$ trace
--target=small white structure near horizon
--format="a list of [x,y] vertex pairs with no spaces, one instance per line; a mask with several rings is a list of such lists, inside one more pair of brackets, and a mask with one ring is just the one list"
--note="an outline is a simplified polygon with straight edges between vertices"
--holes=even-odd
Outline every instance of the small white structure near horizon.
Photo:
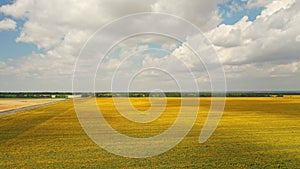
[[68,100],[69,99],[78,98],[82,97],[82,95],[67,95]]

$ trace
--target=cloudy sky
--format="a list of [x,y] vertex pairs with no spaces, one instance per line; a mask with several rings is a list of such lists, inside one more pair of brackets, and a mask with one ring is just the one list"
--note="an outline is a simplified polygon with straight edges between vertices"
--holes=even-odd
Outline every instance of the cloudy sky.
[[[155,0],[151,1],[143,0],[89,0],[85,1],[73,0],[0,0],[0,91],[71,91],[73,75],[78,56],[86,60],[91,59],[84,54],[97,50],[96,54],[103,55],[104,59],[92,60],[98,63],[97,71],[87,72],[86,76],[94,76],[95,84],[95,90],[106,91],[111,89],[122,90],[129,87],[132,91],[151,90],[179,90],[176,81],[182,81],[179,87],[195,89],[189,83],[193,80],[198,84],[198,90],[203,91],[209,90],[211,86],[210,78],[220,78],[207,72],[206,62],[218,62],[217,66],[211,66],[211,73],[221,65],[226,77],[227,90],[231,91],[252,90],[300,90],[300,1],[296,0],[196,0]],[[96,43],[89,52],[84,46],[92,37],[108,41],[124,31],[140,29],[146,29],[150,26],[138,21],[133,24],[120,24],[118,30],[112,30],[104,36],[94,36],[96,31],[108,25],[113,21],[124,16],[143,12],[154,12],[174,15],[184,19],[200,29],[201,33],[191,33],[183,37],[182,41],[172,37],[153,34],[143,34],[129,37],[112,46],[107,54]],[[163,29],[166,24],[170,32],[179,33],[188,31],[188,26],[174,24],[171,17],[156,18],[155,24],[149,25]],[[200,59],[194,54],[189,46],[197,40],[205,38],[209,44],[199,42],[196,48],[201,54]],[[75,83],[86,84],[83,79]],[[190,78],[185,78],[192,73],[194,77]]]

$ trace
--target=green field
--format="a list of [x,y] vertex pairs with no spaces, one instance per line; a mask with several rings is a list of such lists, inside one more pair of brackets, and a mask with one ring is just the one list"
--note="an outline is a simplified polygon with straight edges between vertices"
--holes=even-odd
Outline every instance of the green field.
[[[90,140],[81,127],[79,123],[71,100],[53,105],[46,106],[3,117],[0,117],[0,168],[225,168],[300,168],[300,98],[268,98],[227,98],[225,110],[221,121],[217,129],[207,142],[199,145],[198,138],[210,105],[210,98],[201,98],[201,106],[196,123],[185,139],[171,150],[157,156],[138,159],[127,158],[114,155],[104,150]],[[111,98],[97,98],[98,104],[105,117],[112,127],[124,134],[134,137],[149,137],[160,133],[166,129],[175,121],[180,105],[180,98],[168,98],[166,110],[159,119],[145,125],[132,122],[121,116],[114,107]],[[147,98],[133,98],[132,102],[138,110],[146,110],[150,105]]]

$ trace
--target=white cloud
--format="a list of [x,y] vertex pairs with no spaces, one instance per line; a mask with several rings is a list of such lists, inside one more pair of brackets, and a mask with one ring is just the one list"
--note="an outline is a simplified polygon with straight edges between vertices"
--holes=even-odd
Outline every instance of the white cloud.
[[7,30],[15,30],[17,25],[15,21],[7,18],[6,18],[0,21],[0,31]]
[[249,8],[253,8],[264,7],[271,2],[275,0],[248,0],[247,5]]
[[[299,1],[289,0],[283,0],[279,1],[272,1],[264,2],[265,8],[260,16],[253,22],[247,20],[246,16],[237,23],[233,25],[222,25],[205,34],[212,41],[225,67],[227,77],[231,83],[234,82],[231,86],[237,86],[243,88],[240,86],[260,86],[254,83],[260,83],[259,80],[254,80],[262,78],[269,79],[270,83],[270,88],[279,88],[280,84],[284,84],[279,81],[276,81],[276,86],[271,78],[285,78],[290,77],[294,79],[292,84],[300,84],[299,73],[300,49],[297,41],[297,37],[300,33],[300,5]],[[290,84],[290,85],[285,84],[284,88],[295,89],[295,85]],[[253,80],[248,85],[246,83],[245,77]]]
[[299,35],[297,36],[296,36],[295,40],[297,41],[295,42],[300,42],[300,35]]
[[262,11],[261,16],[261,17],[265,17],[273,15],[274,13],[279,11],[281,10],[285,10],[291,7],[291,5],[292,5],[297,1],[293,0],[275,0],[270,3],[266,5],[266,9]]
[[269,69],[269,73],[271,74],[271,77],[289,76],[290,76],[296,73],[299,74],[300,72],[300,62],[293,62],[293,63],[281,65],[277,65]]
[[223,24],[216,28],[206,34],[212,42],[214,45],[223,47],[227,48],[231,47],[240,46],[247,42],[248,41],[244,41],[242,32],[252,23],[248,21],[247,22],[248,18],[249,17],[245,16],[238,22],[234,25],[227,25]]
[[166,0],[160,0],[155,3],[151,5],[152,10],[156,12],[164,12],[176,15],[184,18],[196,25],[200,27],[202,31],[206,31],[213,28],[218,24],[219,24],[222,20],[218,14],[217,4],[224,1],[225,0],[220,0],[200,1],[196,1],[198,0],[188,2],[184,0],[178,0],[174,1]]
[[296,41],[295,43],[295,38],[300,32],[300,20],[299,3],[295,3],[291,4],[292,1],[288,0],[286,2],[282,1],[279,3],[274,0],[271,4],[267,5],[261,16],[254,21],[247,21],[246,16],[237,23],[233,25],[222,25],[206,34],[210,40],[211,39],[212,43],[217,46],[220,55],[225,64],[243,64],[269,62],[277,63],[283,61],[289,63],[299,59],[300,50]]
[[[125,15],[140,12],[145,12],[149,11],[170,13],[184,18],[201,28],[214,45],[224,65],[228,77],[237,79],[243,77],[278,77],[282,74],[296,75],[299,71],[299,59],[300,11],[299,1],[291,0],[248,0],[247,8],[260,7],[265,7],[260,16],[254,21],[248,21],[248,17],[244,17],[234,25],[220,25],[216,28],[220,21],[217,4],[224,0],[200,1],[190,1],[178,0],[174,1],[160,0],[155,1],[139,0],[131,0],[127,1],[119,0],[95,0],[85,1],[67,0],[63,2],[59,0],[46,1],[24,0],[17,0],[13,5],[0,6],[0,12],[18,19],[25,19],[24,27],[21,28],[21,33],[15,41],[35,44],[39,48],[45,50],[44,54],[33,54],[29,56],[24,56],[20,59],[14,59],[4,62],[0,62],[0,74],[8,77],[36,78],[51,79],[55,82],[44,83],[47,87],[60,86],[65,83],[69,84],[76,58],[85,42],[97,29],[113,20]],[[140,47],[150,42],[154,42],[162,45],[162,49],[170,50],[171,54],[162,56],[144,55],[142,66],[163,65],[171,70],[182,71],[177,62],[182,62],[191,69],[196,70],[200,73],[203,69],[200,65],[202,61],[195,60],[188,49],[183,45],[179,45],[171,39],[150,37],[137,38],[118,47],[128,50],[121,50],[120,59],[134,51],[133,47]],[[103,69],[112,70],[118,66],[118,58],[110,59]],[[136,27],[146,27],[150,25],[125,25],[119,30],[123,31]],[[233,4],[232,9],[239,12],[243,7]],[[169,23],[165,20],[157,20],[158,24]],[[209,60],[210,53],[206,50],[205,58]],[[133,61],[127,63],[128,67],[134,67]],[[16,23],[12,20],[15,25],[5,29],[16,29]],[[181,32],[183,28],[175,27],[176,31]],[[65,77],[61,82],[57,79]],[[123,66],[124,71],[129,69]],[[25,82],[30,84],[30,79]],[[9,82],[5,85],[9,88]],[[135,45],[139,42],[144,44]],[[205,54],[205,49],[197,49],[202,50]],[[102,37],[108,39],[112,37]],[[191,41],[194,37],[189,37]],[[294,68],[289,70],[290,66]]]
[[[26,18],[26,21],[20,35],[16,40],[18,42],[32,43],[38,46],[38,48],[43,49],[50,53],[54,53],[59,57],[63,57],[66,52],[74,54],[79,52],[79,49],[92,33],[105,24],[124,15],[140,12],[154,11],[161,12],[170,12],[192,21],[199,26],[205,27],[212,22],[211,18],[218,17],[216,11],[217,9],[216,4],[218,1],[205,2],[193,1],[186,3],[183,1],[177,1],[171,2],[163,1],[129,0],[131,1],[114,0],[116,1],[104,0],[100,1],[96,0],[92,0],[87,2],[72,0],[67,0],[62,3],[60,0],[45,1],[23,0],[18,0],[13,4],[0,7],[0,11],[6,15],[10,15],[16,18]],[[75,37],[78,45],[74,46],[73,42],[66,40],[71,36]],[[213,25],[218,24],[215,21]],[[147,25],[139,25],[143,27]],[[166,5],[169,7],[165,9]],[[57,51],[59,47],[59,52]]]

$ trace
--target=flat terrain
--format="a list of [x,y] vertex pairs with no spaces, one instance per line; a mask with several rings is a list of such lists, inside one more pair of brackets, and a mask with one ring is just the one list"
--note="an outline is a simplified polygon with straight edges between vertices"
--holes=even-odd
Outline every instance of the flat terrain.
[[55,101],[57,101],[57,99],[53,100],[55,99],[2,99],[1,97],[0,102],[0,113],[4,111],[12,110],[26,107],[36,105],[43,104]]
[[[198,138],[210,105],[210,98],[204,98],[200,100],[201,105],[196,123],[185,139],[172,149],[160,155],[148,158],[138,159],[126,158],[111,154],[98,146],[86,135],[79,123],[74,109],[72,100],[38,108],[7,116],[0,117],[0,168],[269,168],[296,168],[300,166],[300,98],[227,98],[225,110],[221,121],[217,129],[209,140],[202,144],[198,144]],[[136,123],[126,119],[118,113],[111,98],[98,98],[97,102],[106,119],[112,127],[124,134],[134,137],[147,137],[156,135],[167,129],[176,119],[180,104],[180,98],[168,98],[165,112],[155,121],[145,124]],[[134,98],[131,102],[138,110],[147,110],[150,106],[148,98]],[[91,101],[85,103],[88,109]]]

